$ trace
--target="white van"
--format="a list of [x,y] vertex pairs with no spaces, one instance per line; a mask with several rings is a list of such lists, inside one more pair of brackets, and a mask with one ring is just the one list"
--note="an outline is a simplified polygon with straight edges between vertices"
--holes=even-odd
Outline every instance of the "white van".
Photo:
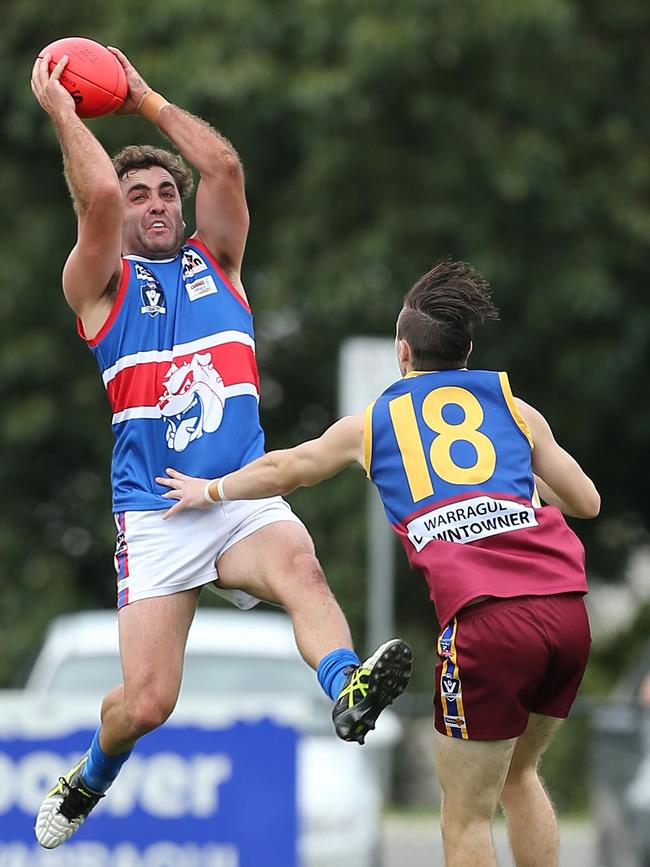
[[[401,730],[395,714],[385,710],[364,746],[343,742],[335,735],[331,718],[331,702],[323,695],[313,671],[302,660],[296,648],[290,619],[282,613],[201,608],[197,613],[188,638],[184,677],[178,705],[170,721],[203,724],[220,718],[272,716],[298,728],[305,735],[299,740],[297,766],[297,806],[300,832],[298,846],[301,867],[378,867],[380,860],[380,823],[391,750]],[[102,696],[121,681],[116,611],[98,610],[58,617],[51,625],[26,685],[26,694],[42,701],[75,698],[93,702],[97,709]]]

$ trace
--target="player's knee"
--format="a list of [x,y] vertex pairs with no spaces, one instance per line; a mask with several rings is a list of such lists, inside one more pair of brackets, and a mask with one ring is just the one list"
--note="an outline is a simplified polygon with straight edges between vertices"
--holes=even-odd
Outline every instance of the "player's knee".
[[130,720],[136,737],[140,737],[158,728],[169,718],[176,704],[176,697],[152,694],[142,694],[130,709]]
[[491,824],[496,808],[496,804],[493,800],[474,797],[470,799],[466,797],[457,800],[443,794],[443,801],[441,813],[441,826],[443,835],[454,838],[466,834],[472,829]]
[[277,570],[267,576],[267,582],[276,600],[290,612],[299,606],[322,600],[323,596],[331,594],[325,575],[316,556],[312,552],[298,551],[289,555],[281,570]]
[[506,810],[510,804],[516,805],[522,802],[526,797],[528,792],[539,787],[544,787],[538,775],[536,768],[527,766],[521,767],[510,767],[501,795],[501,802]]
[[295,578],[297,582],[294,586],[296,590],[304,594],[306,592],[317,593],[330,592],[324,572],[317,558],[314,554],[307,552],[300,552],[294,556],[292,565]]
[[449,815],[445,818],[444,813],[441,817],[441,833],[446,850],[452,850],[458,846],[465,845],[472,839],[489,838],[492,820],[492,815],[476,815],[465,813],[455,816]]
[[300,551],[293,556],[293,570],[303,583],[311,585],[315,587],[327,587],[327,582],[325,578],[325,574],[316,556],[308,551]]

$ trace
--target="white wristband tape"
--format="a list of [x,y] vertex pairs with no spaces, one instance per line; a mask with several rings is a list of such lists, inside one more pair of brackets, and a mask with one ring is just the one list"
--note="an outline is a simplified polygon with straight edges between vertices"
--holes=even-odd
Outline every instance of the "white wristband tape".
[[227,498],[224,492],[224,481],[225,477],[221,477],[218,481],[217,488],[218,494],[221,501],[227,501]]
[[215,504],[220,501],[213,499],[210,493],[210,487],[214,480],[208,480],[204,488],[204,496],[205,500],[211,504]]

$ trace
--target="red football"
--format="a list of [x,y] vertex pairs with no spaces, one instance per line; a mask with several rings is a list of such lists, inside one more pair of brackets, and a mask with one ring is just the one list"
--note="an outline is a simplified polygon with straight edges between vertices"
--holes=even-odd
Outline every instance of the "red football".
[[76,104],[77,114],[81,117],[96,117],[112,113],[121,107],[126,97],[128,89],[124,70],[116,57],[101,44],[83,37],[66,37],[53,42],[42,49],[39,53],[39,58],[49,52],[51,56],[49,67],[51,71],[64,54],[68,54],[69,60],[60,78],[60,82],[72,95]]

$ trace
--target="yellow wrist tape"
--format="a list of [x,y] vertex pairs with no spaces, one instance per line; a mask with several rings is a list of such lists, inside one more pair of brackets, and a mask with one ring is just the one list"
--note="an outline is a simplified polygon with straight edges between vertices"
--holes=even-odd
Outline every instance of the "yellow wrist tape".
[[170,104],[162,95],[152,90],[148,90],[141,100],[137,110],[140,115],[153,123],[157,122],[158,116],[163,107]]
[[214,480],[208,480],[204,487],[204,498],[208,503],[215,504],[219,502],[219,499],[214,499],[210,492],[210,487]]

